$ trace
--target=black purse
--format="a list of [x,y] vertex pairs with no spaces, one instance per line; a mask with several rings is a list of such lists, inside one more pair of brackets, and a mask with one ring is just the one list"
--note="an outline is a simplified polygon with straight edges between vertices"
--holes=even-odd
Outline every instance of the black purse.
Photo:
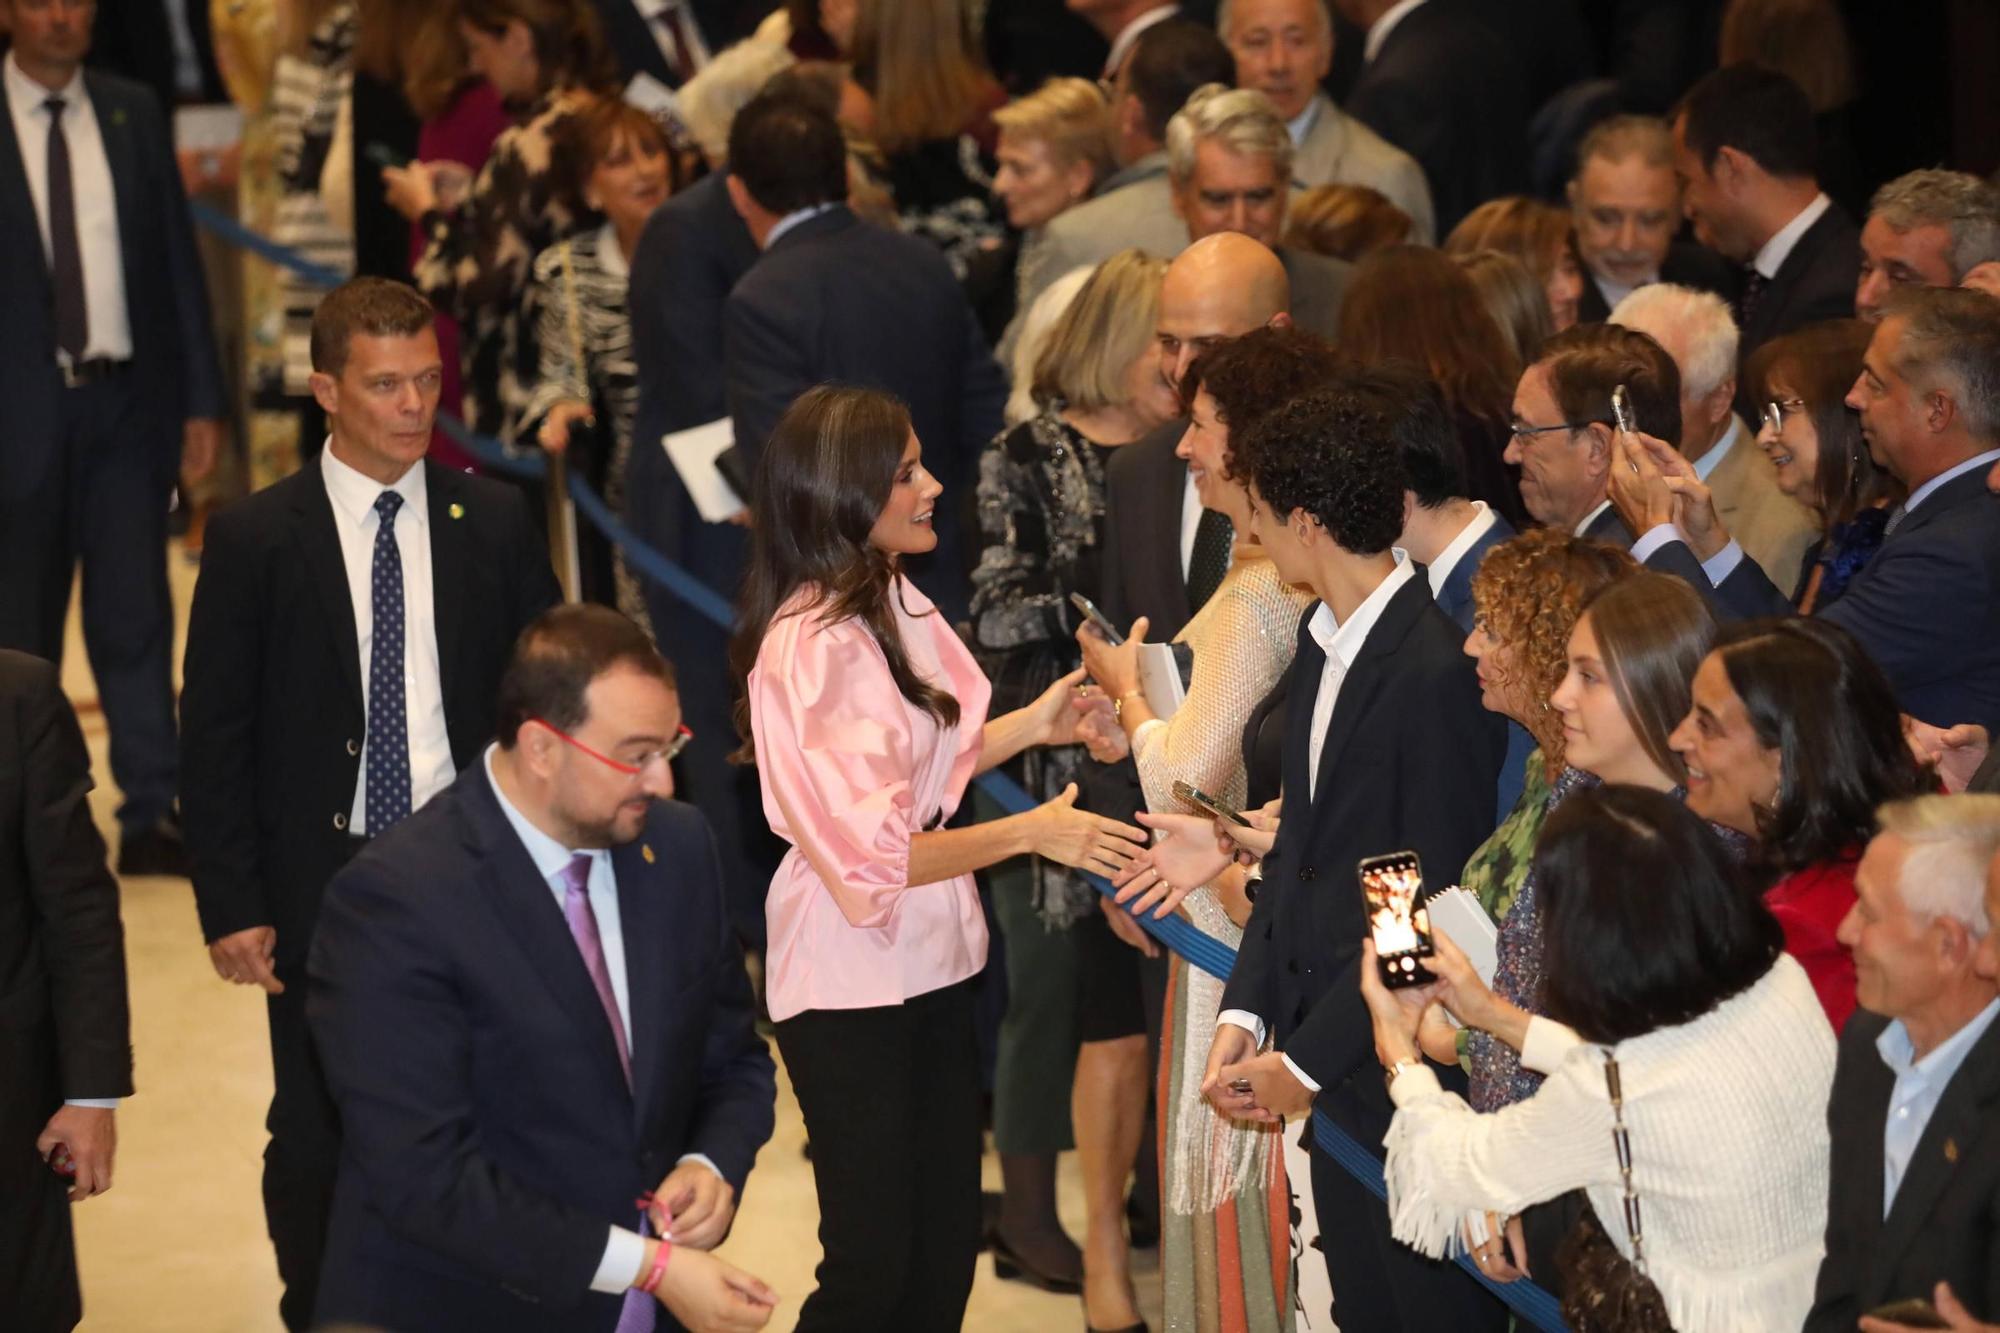
[[1630,1139],[1622,1115],[1622,1091],[1616,1057],[1605,1051],[1605,1077],[1614,1118],[1613,1137],[1624,1186],[1623,1207],[1631,1254],[1629,1259],[1617,1249],[1586,1196],[1578,1221],[1557,1251],[1557,1268],[1561,1284],[1563,1317],[1573,1333],[1671,1333],[1671,1320],[1659,1289],[1646,1272],[1640,1202],[1633,1187]]

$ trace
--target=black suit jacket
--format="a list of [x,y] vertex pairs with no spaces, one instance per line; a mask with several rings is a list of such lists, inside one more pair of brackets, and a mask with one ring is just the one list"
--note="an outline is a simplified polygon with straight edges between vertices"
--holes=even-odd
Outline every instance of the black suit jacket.
[[[129,382],[140,409],[131,419],[145,424],[128,438],[99,444],[127,452],[134,463],[150,467],[163,490],[177,473],[185,419],[223,415],[223,399],[203,273],[166,117],[146,87],[116,76],[86,69],[83,78],[103,139],[114,187],[133,351]],[[31,494],[56,452],[60,396],[66,392],[57,365],[53,286],[11,116],[0,115],[0,293],[5,293],[6,318],[0,320],[0,402],[7,403],[7,418],[0,430],[0,494]]]
[[1364,66],[1343,107],[1423,166],[1435,205],[1438,234],[1442,239],[1475,205],[1494,197],[1525,192],[1528,184],[1526,135],[1527,97],[1524,74],[1505,45],[1494,38],[1484,19],[1461,0],[1427,0],[1393,28],[1375,59]]
[[1181,552],[1181,518],[1188,466],[1174,452],[1188,425],[1183,418],[1159,426],[1141,440],[1113,451],[1106,466],[1106,518],[1101,577],[1102,609],[1122,630],[1140,615],[1149,618],[1148,640],[1166,643],[1180,632],[1192,615]]
[[89,808],[90,766],[84,739],[51,663],[22,653],[0,649],[0,1072],[0,1245],[0,1307],[28,1327],[70,1327],[80,1315],[64,1183],[46,1168],[33,1145],[49,1118],[66,1098],[121,1098],[133,1092],[126,977],[118,892]]
[[343,1124],[343,1150],[320,1286],[319,1320],[403,1329],[533,1332],[615,1327],[621,1297],[588,1292],[612,1223],[637,1228],[636,1197],[655,1188],[686,1153],[707,1155],[740,1194],[755,1155],[773,1130],[774,1064],[755,1032],[748,978],[728,927],[714,837],[698,811],[674,801],[654,804],[639,839],[612,849],[629,985],[632,1085],[628,1088],[605,1012],[557,900],[502,811],[480,756],[450,789],[366,848],[330,885],[310,961],[309,1015]]
[[[178,101],[177,62],[166,0],[102,0],[93,27],[88,64],[146,85],[163,106],[171,107]],[[205,0],[180,0],[200,73],[199,101],[211,104],[228,99],[214,55],[209,6]]]
[[[1741,320],[1740,359],[1745,366],[1757,348],[1769,341],[1818,320],[1852,317],[1860,262],[1859,229],[1836,203],[1804,232],[1762,295],[1750,317]],[[1756,419],[1754,412],[1746,412],[1739,396],[1738,410],[1749,420]]]
[[1323,748],[1316,796],[1308,793],[1311,716],[1326,657],[1308,627],[1317,605],[1302,616],[1288,690],[1282,822],[1221,1006],[1261,1016],[1281,1049],[1322,1088],[1316,1103],[1364,1142],[1379,1142],[1391,1109],[1373,1056],[1371,1023],[1358,988],[1360,949],[1367,927],[1354,867],[1366,857],[1407,849],[1417,851],[1432,887],[1451,883],[1471,852],[1492,831],[1495,783],[1505,743],[1503,719],[1482,709],[1475,677],[1461,651],[1463,634],[1434,604],[1421,569],[1390,598],[1341,683]]
[[[1736,299],[1737,279],[1727,262],[1714,252],[1697,243],[1677,240],[1672,243],[1661,267],[1659,281],[1714,293],[1730,303]],[[1594,276],[1587,272],[1578,306],[1578,321],[1584,323],[1608,321],[1610,307]]]
[[[303,964],[323,887],[348,854],[347,820],[352,807],[366,722],[355,617],[332,507],[319,465],[312,465],[217,514],[209,524],[188,629],[181,708],[183,817],[199,914],[206,940],[260,925],[275,926],[280,972]],[[494,732],[497,683],[520,630],[559,596],[543,545],[521,492],[504,484],[426,463],[438,661],[453,764],[462,773]]]
[[[626,80],[643,71],[669,87],[678,87],[681,81],[670,68],[653,29],[630,0],[592,0],[608,49],[612,52]],[[707,49],[714,54],[750,35],[763,17],[775,7],[771,0],[688,0]]]
[[1889,1023],[1884,1017],[1859,1009],[1843,1030],[1827,1114],[1832,1164],[1826,1246],[1806,1333],[1851,1333],[1861,1315],[1889,1302],[1912,1298],[1929,1301],[1938,1281],[1947,1281],[1976,1319],[2000,1320],[2000,1024],[1992,1025],[1973,1047],[1939,1101],[1907,1167],[1888,1215],[1884,1217],[1884,1131],[1895,1077],[1878,1053],[1875,1041]]
[[[1947,727],[1964,721],[2000,727],[2000,498],[1986,490],[1984,467],[1954,479],[1932,494],[1892,532],[1839,598],[1814,612],[1852,632],[1889,678],[1903,710],[1924,721]],[[1647,565],[1678,575],[1709,595],[1719,615],[1731,619],[1794,614],[1792,603],[1746,555],[1718,588],[1712,587],[1689,548],[1674,540],[1652,556]]]

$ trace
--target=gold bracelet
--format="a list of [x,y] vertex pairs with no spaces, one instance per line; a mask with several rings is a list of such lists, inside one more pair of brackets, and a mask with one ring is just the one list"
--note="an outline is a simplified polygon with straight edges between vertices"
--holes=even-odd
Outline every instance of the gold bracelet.
[[1123,705],[1126,700],[1138,696],[1143,696],[1143,688],[1135,688],[1121,694],[1114,699],[1114,718],[1122,722],[1122,715]]

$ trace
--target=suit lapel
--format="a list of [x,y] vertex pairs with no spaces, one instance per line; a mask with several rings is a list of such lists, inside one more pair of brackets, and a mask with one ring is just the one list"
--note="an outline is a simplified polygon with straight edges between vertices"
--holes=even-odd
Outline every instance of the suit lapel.
[[[15,221],[15,244],[40,262],[22,262],[17,266],[22,272],[31,268],[38,276],[44,300],[47,295],[50,279],[39,232],[37,215],[28,186],[22,148],[16,138],[11,112],[0,116],[0,214]],[[31,252],[25,248],[32,244],[34,248]]]
[[295,529],[309,578],[318,591],[334,644],[338,668],[357,711],[365,708],[358,663],[358,637],[355,625],[355,613],[334,513],[319,464],[308,464],[294,484],[293,509],[297,519]]
[[642,1114],[656,1096],[669,977],[663,965],[665,946],[671,937],[667,923],[667,886],[658,862],[649,827],[637,841],[613,848],[612,863],[617,882],[628,989],[629,1031],[635,1107]]
[[1323,746],[1313,805],[1315,820],[1335,782],[1341,754],[1386,678],[1386,660],[1401,642],[1417,612],[1430,601],[1428,586],[1420,571],[1413,571],[1411,578],[1392,597],[1369,632],[1341,683]]
[[[1958,1172],[1960,1161],[1991,1123],[1990,1106],[2000,1094],[2000,1021],[1990,1026],[1967,1056],[1941,1098],[1909,1162],[1874,1253],[1878,1271],[1886,1271],[1906,1253],[1916,1231],[1930,1215],[1939,1196]],[[1879,1100],[1885,1117],[1893,1083],[1892,1079]],[[1879,1125],[1874,1140],[1880,1144]]]
[[466,548],[466,508],[461,501],[462,489],[456,474],[427,460],[422,465],[425,469],[433,587],[433,618],[438,651],[441,697],[445,701],[448,723],[458,679],[458,650],[463,628],[463,591],[466,585],[468,554]]
[[1938,520],[1960,504],[1987,494],[1986,478],[1990,469],[1981,467],[1960,475],[1928,495],[1914,513],[1909,513],[1884,542],[1906,536]]

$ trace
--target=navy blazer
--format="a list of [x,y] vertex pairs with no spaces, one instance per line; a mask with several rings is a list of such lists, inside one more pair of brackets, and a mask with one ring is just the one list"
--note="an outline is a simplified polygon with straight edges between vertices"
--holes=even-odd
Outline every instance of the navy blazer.
[[1323,747],[1316,797],[1307,793],[1312,714],[1326,657],[1308,627],[1317,604],[1302,616],[1289,680],[1281,830],[1271,854],[1221,1007],[1256,1013],[1274,1031],[1276,1045],[1323,1088],[1316,1104],[1364,1142],[1379,1142],[1391,1110],[1373,1054],[1372,1025],[1359,989],[1360,946],[1368,930],[1355,865],[1366,857],[1408,849],[1419,853],[1430,886],[1453,883],[1470,854],[1492,831],[1495,783],[1505,741],[1501,717],[1482,708],[1475,676],[1461,652],[1463,635],[1434,605],[1421,569],[1387,604],[1342,681]]
[[774,1125],[775,1066],[753,1026],[752,992],[726,918],[716,846],[704,817],[681,802],[655,802],[639,839],[612,849],[630,988],[633,1087],[627,1088],[609,1023],[556,899],[501,810],[482,759],[433,801],[372,843],[329,885],[311,955],[308,1013],[343,1125],[342,1156],[320,1286],[319,1321],[468,1333],[613,1330],[621,1297],[588,1292],[612,1224],[637,1226],[634,1198],[655,1188],[685,1153],[706,1154],[738,1191]]
[[[1985,467],[1953,479],[1928,497],[1895,528],[1838,599],[1814,612],[1852,632],[1886,674],[1904,711],[1938,726],[1974,721],[1990,728],[2000,724],[2000,498],[1987,490]],[[1673,540],[1647,560],[1648,566],[1678,575],[1710,595],[1718,614],[1730,619],[1794,614],[1793,604],[1746,555],[1718,588],[1713,588],[1689,548]]]
[[[99,447],[126,449],[134,460],[152,466],[154,482],[164,490],[178,472],[185,419],[222,417],[224,404],[205,283],[167,119],[151,92],[136,82],[87,68],[82,80],[98,121],[114,188],[133,352],[129,378],[137,409],[127,419],[133,428],[124,437],[96,442]],[[57,448],[59,402],[65,390],[55,357],[54,289],[11,115],[0,115],[0,291],[5,293],[6,318],[0,320],[0,402],[7,403],[6,443],[0,446],[0,495],[32,494]]]
[[1888,1302],[1914,1298],[1930,1301],[1936,1282],[1946,1279],[1977,1320],[2000,1320],[2000,1022],[1988,1028],[1943,1092],[1907,1166],[1892,1207],[1884,1217],[1884,1134],[1895,1078],[1881,1058],[1875,1042],[1889,1020],[1860,1009],[1843,1030],[1827,1115],[1832,1161],[1825,1254],[1818,1276],[1814,1305],[1804,1324],[1806,1333],[1851,1333],[1861,1315]]
[[[1464,634],[1471,635],[1477,611],[1472,593],[1472,581],[1486,553],[1495,546],[1517,535],[1513,526],[1496,511],[1493,524],[1454,565],[1435,594],[1436,605],[1456,623]],[[1496,825],[1511,813],[1525,785],[1524,775],[1527,758],[1534,748],[1534,740],[1524,727],[1510,720],[1507,725],[1507,744],[1496,785]]]

